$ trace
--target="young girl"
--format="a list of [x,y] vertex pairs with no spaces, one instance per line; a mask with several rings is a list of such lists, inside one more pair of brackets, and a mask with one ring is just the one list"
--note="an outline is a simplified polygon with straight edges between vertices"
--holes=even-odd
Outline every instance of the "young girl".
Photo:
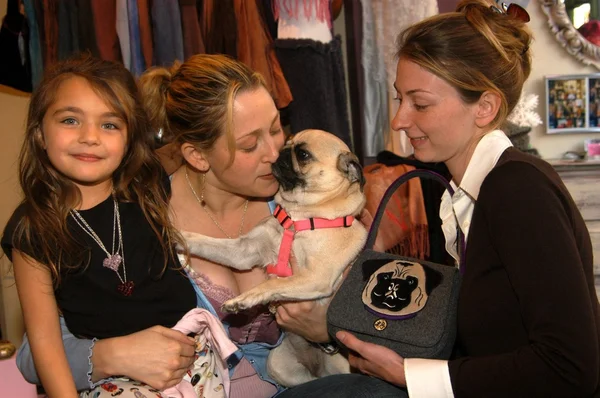
[[[63,347],[59,316],[63,317],[69,330],[77,337],[103,339],[129,334],[157,325],[171,327],[196,304],[194,289],[178,263],[173,248],[179,237],[170,224],[167,207],[169,183],[159,163],[152,153],[148,119],[141,105],[134,78],[122,65],[84,56],[62,62],[50,69],[31,99],[25,138],[20,157],[20,183],[25,197],[7,225],[2,240],[2,248],[12,260],[27,332],[37,372],[49,397],[76,397],[77,393]],[[179,366],[183,373],[193,360],[193,341],[182,334],[176,338],[184,342]]]

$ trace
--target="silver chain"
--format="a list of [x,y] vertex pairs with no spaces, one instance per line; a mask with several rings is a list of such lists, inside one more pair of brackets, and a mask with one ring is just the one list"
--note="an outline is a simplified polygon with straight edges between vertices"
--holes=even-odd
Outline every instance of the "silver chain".
[[[120,213],[117,201],[113,194],[114,212],[113,223],[112,253],[109,253],[102,241],[96,233],[76,209],[70,209],[70,214],[76,222],[99,246],[106,254],[108,258],[120,253],[122,265],[123,265],[123,278],[116,269],[115,272],[122,284],[123,283],[127,282],[127,278],[126,271],[124,251],[120,218]],[[116,252],[114,248],[115,242],[115,236],[118,231],[118,246]]]
[[[221,226],[213,216],[211,212],[206,207],[204,200],[199,197],[196,192],[192,185],[188,175],[187,166],[185,169],[185,177],[190,188],[194,196],[202,208],[213,222],[224,235],[229,239],[233,239]],[[244,208],[240,226],[238,232],[238,237],[241,236],[244,225],[246,213],[247,211],[249,200],[247,199],[244,205]],[[202,192],[202,196],[203,198],[204,185],[203,181]]]

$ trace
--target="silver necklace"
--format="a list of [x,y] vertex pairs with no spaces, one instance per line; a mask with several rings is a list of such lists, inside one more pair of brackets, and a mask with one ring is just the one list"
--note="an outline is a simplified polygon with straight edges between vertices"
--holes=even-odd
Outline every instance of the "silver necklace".
[[[205,174],[203,174],[202,190],[200,198],[197,194],[195,190],[192,185],[188,175],[187,166],[185,169],[185,177],[188,184],[194,196],[202,208],[213,222],[224,235],[229,239],[233,239],[221,226],[206,206],[204,199]],[[245,220],[245,218],[248,206],[249,200],[247,199],[244,205],[243,216],[242,214],[241,223],[238,232],[238,237],[241,236]]]
[[[74,209],[70,210],[71,215],[75,221],[99,246],[106,254],[107,257],[103,260],[103,266],[115,272],[121,283],[117,285],[117,290],[122,294],[126,296],[131,296],[134,286],[133,281],[127,281],[126,267],[125,263],[121,224],[120,219],[120,214],[117,199],[113,196],[114,209],[113,218],[113,226],[112,249],[110,253],[99,237],[78,211]],[[115,251],[115,237],[118,232],[118,245]],[[123,278],[119,272],[119,267],[123,263]]]

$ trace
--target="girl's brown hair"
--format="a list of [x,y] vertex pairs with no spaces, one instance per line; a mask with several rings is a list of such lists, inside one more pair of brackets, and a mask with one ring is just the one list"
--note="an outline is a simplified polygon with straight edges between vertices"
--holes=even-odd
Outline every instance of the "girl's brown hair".
[[165,254],[165,267],[169,257],[174,255],[173,246],[175,242],[181,242],[180,236],[171,225],[168,212],[168,195],[161,180],[165,175],[159,162],[152,151],[152,138],[147,115],[141,103],[135,80],[131,74],[122,64],[102,60],[83,54],[58,63],[48,69],[38,88],[33,92],[30,102],[24,142],[19,157],[19,177],[24,196],[24,217],[18,225],[13,238],[14,247],[18,249],[21,244],[35,249],[35,259],[49,268],[55,286],[59,285],[61,272],[66,269],[86,266],[89,261],[89,253],[81,248],[69,231],[67,221],[70,211],[81,202],[81,193],[75,184],[59,172],[50,162],[43,145],[43,118],[55,99],[61,84],[73,77],[84,78],[96,93],[127,124],[127,147],[124,157],[112,177],[114,193],[118,201],[138,203],[160,241]]
[[495,2],[484,0],[462,0],[457,7],[456,12],[440,14],[413,25],[399,35],[398,40],[397,56],[414,62],[441,78],[456,88],[465,102],[469,104],[475,103],[486,90],[496,93],[501,97],[501,106],[495,119],[491,122],[490,127],[495,128],[502,124],[518,102],[524,83],[531,71],[531,57],[529,48],[532,37],[524,22],[510,15],[498,12],[490,6],[498,7]]
[[201,150],[210,151],[216,141],[222,134],[226,135],[233,163],[234,143],[232,130],[233,110],[233,102],[238,93],[257,89],[264,86],[264,81],[261,75],[253,71],[241,62],[224,55],[215,55],[199,54],[191,57],[181,65],[177,63],[171,68],[158,67],[150,69],[142,75],[139,82],[143,101],[150,117],[152,127],[155,132],[162,129],[166,142],[173,142],[179,146],[184,143],[190,143]]

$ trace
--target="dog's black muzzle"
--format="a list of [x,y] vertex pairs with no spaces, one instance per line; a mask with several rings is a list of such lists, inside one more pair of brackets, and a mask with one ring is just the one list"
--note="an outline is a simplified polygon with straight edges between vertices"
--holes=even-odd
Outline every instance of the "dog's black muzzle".
[[298,174],[293,168],[292,157],[292,149],[288,147],[281,150],[279,157],[272,167],[272,173],[277,180],[284,191],[290,191],[299,186],[303,188],[306,184],[304,180]]

